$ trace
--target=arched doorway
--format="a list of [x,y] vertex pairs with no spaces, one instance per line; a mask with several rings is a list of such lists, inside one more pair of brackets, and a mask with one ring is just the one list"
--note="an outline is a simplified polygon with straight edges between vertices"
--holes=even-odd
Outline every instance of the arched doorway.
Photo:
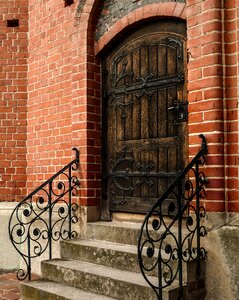
[[140,26],[124,39],[111,51],[105,57],[102,62],[103,72],[103,105],[102,110],[103,122],[103,171],[104,175],[103,182],[103,215],[107,215],[109,211],[145,213],[156,201],[179,171],[185,166],[187,158],[187,103],[186,80],[186,29],[184,21],[167,19]]

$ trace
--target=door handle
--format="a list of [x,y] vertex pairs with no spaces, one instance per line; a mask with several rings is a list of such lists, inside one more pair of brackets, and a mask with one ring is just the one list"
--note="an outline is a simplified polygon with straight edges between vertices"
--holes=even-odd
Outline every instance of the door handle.
[[172,111],[175,112],[175,118],[176,116],[175,124],[176,124],[187,121],[188,117],[188,102],[186,101],[182,102],[184,101],[175,100],[173,104],[173,106],[168,107],[168,111]]

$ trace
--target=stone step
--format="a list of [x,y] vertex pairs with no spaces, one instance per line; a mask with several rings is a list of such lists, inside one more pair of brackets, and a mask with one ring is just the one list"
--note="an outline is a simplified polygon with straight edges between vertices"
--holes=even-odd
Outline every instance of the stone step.
[[61,241],[61,257],[64,258],[83,261],[97,264],[111,267],[134,272],[139,272],[139,267],[137,261],[137,247],[133,245],[128,245],[108,242],[104,241],[104,242],[96,240],[75,240],[71,241]]
[[[98,294],[103,295],[117,299],[132,300],[152,300],[157,298],[153,290],[147,283],[141,274],[127,271],[120,270],[113,268],[81,261],[56,259],[42,262],[42,273],[45,280],[55,281],[56,282],[85,290],[85,291]],[[164,299],[176,299],[177,289],[174,285],[169,288],[166,288],[164,292]],[[150,277],[150,280],[156,284],[157,282],[157,277]]]
[[[115,243],[127,244],[132,245],[138,245],[138,240],[141,227],[141,223],[127,222],[106,222],[100,221],[102,222],[87,223],[87,227],[86,234],[87,239],[100,240],[107,241]],[[160,232],[164,233],[164,230],[155,232],[157,231],[149,228],[148,230],[153,238],[159,238]],[[163,244],[171,243],[175,243],[175,239],[169,234]],[[177,235],[177,228],[173,226],[171,230],[173,234]],[[185,236],[188,232],[184,229],[181,236]]]
[[37,281],[25,282],[21,284],[21,300],[44,300],[42,299],[49,300],[112,300],[115,298],[108,297],[101,295],[86,292],[76,288],[68,286],[59,283],[48,281],[41,280]]
[[[123,270],[134,272],[141,272],[138,263],[137,246],[133,245],[129,245],[96,240],[74,240],[70,241],[61,241],[61,257],[63,258],[83,261],[111,267]],[[147,262],[147,267],[153,266],[156,262],[158,257],[158,253],[156,250],[154,257],[148,259],[145,254],[145,262]],[[173,261],[169,264],[174,271],[177,267],[178,261]],[[168,255],[161,253],[162,257],[166,260],[168,260]],[[150,274],[156,276],[157,268]],[[183,277],[186,281],[186,276],[185,271]]]
[[87,223],[87,229],[86,233],[87,239],[91,239],[108,241],[110,242],[126,244],[133,245],[137,245],[138,241],[139,231],[141,227],[141,223],[121,222],[105,222],[101,222]]
[[[28,300],[32,299],[37,300],[70,300],[93,299],[102,300],[110,299],[133,300],[154,300],[158,299],[157,295],[145,279],[139,270],[137,253],[138,249],[138,236],[141,228],[141,224],[128,222],[98,222],[87,224],[86,240],[81,240],[61,241],[61,255],[62,259],[55,259],[42,262],[42,271],[43,281],[23,283],[21,300]],[[183,264],[183,281],[190,285],[190,291],[198,281],[203,281],[196,274],[196,261],[191,261]],[[178,283],[176,279],[171,286],[163,289],[163,300],[174,300],[178,298]],[[158,259],[159,251],[155,250],[153,257],[149,259],[146,255],[146,251],[148,247],[152,247],[151,243],[147,242],[143,250],[143,258],[148,267],[154,265]],[[169,254],[164,251],[167,244],[174,248],[175,239],[172,234],[167,234],[167,241],[162,243],[163,247],[161,255],[165,260],[169,259]],[[177,260],[169,264],[166,261],[164,273],[170,276],[176,272],[178,264]],[[150,282],[158,287],[157,266],[154,271],[146,275]],[[160,232],[149,229],[150,236],[157,240],[160,236]],[[183,290],[184,295],[182,299],[188,299],[188,285],[185,284]],[[176,228],[172,228],[173,234],[177,235]],[[161,242],[157,242],[155,246],[157,249]]]

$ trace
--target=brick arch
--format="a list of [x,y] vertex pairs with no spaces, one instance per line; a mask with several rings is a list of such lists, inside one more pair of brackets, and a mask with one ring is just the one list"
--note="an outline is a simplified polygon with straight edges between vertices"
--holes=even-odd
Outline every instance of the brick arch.
[[112,25],[109,29],[95,44],[95,55],[99,54],[112,39],[118,35],[122,30],[131,25],[135,23],[157,17],[174,17],[184,19],[186,19],[186,5],[183,3],[167,2],[162,3],[156,3],[147,5],[139,8],[131,12],[127,15],[122,18]]
[[92,40],[94,33],[96,22],[93,22],[94,18],[96,21],[100,12],[100,8],[103,0],[85,0],[83,5],[81,3],[81,8],[78,13],[80,15],[79,20],[81,31],[85,31],[86,35],[85,37],[87,41],[86,45],[88,50],[93,47],[95,48],[94,54],[98,54],[110,41],[112,39],[124,29],[129,26],[140,21],[146,20],[151,18],[160,17],[171,17],[180,18],[186,20],[186,4],[178,2],[171,2],[155,3],[144,6],[137,9],[131,12],[122,18],[112,25],[106,33],[93,45]]

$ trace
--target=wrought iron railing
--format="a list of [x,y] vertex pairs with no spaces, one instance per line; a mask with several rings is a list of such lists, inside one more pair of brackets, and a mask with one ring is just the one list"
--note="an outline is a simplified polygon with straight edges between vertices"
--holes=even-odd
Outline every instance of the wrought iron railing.
[[76,152],[76,158],[26,197],[16,206],[11,215],[9,222],[9,236],[13,245],[22,258],[27,270],[20,268],[17,272],[17,279],[22,280],[27,279],[31,280],[32,259],[41,256],[48,248],[49,253],[48,258],[52,259],[52,247],[54,241],[70,239],[77,237],[77,232],[72,228],[72,224],[76,223],[78,219],[75,213],[78,207],[73,201],[72,197],[76,196],[77,188],[80,183],[76,175],[73,175],[74,171],[77,171],[79,164],[79,151],[75,148],[72,149]]
[[[205,194],[204,186],[208,181],[203,171],[200,171],[200,166],[205,163],[205,155],[207,152],[207,146],[205,137],[200,135],[202,142],[200,150],[184,170],[182,170],[176,178],[147,214],[141,228],[138,244],[138,260],[141,271],[145,279],[155,292],[158,299],[163,299],[163,289],[171,285],[178,280],[178,287],[179,294],[178,299],[183,299],[183,262],[195,260],[197,261],[198,270],[200,270],[200,260],[206,256],[206,251],[201,245],[200,238],[206,235],[206,229],[201,223],[201,219],[205,217],[205,209],[200,203],[200,198],[203,198]],[[167,209],[167,214],[165,214],[165,206]]]

